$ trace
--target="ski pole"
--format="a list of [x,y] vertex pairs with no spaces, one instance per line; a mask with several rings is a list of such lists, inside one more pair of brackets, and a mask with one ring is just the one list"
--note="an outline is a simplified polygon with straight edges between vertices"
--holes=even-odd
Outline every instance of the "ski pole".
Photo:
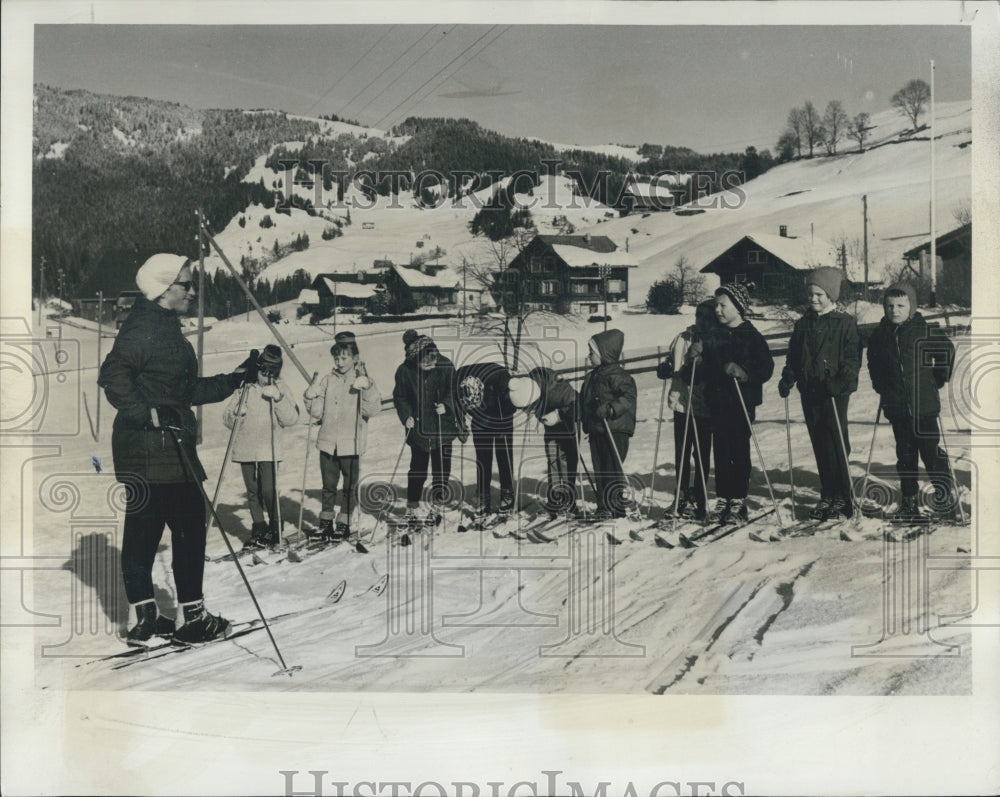
[[687,448],[686,449],[688,431],[691,421],[692,404],[691,399],[691,395],[693,391],[696,363],[692,363],[692,369],[686,410],[685,411],[685,424],[682,441],[680,461],[675,463],[676,473],[675,502],[674,500],[674,516],[676,517],[678,511],[681,489],[681,479],[683,471],[687,468],[688,461]]
[[[297,527],[297,536],[300,540],[302,534],[303,516],[304,512],[305,492],[307,479],[309,456],[311,440],[311,433],[313,425],[313,420],[311,414],[307,411],[307,426],[306,449],[304,460],[302,483],[300,494],[300,506]],[[314,372],[313,381],[318,377],[318,372]]]
[[739,386],[739,381],[733,376],[733,381],[743,412],[746,421],[758,456],[772,502],[774,506],[775,516],[780,529],[784,527],[783,526],[777,504],[767,471],[766,466],[748,411],[746,404]]
[[937,415],[937,422],[943,446],[945,450],[945,456],[948,463],[949,471],[953,489],[955,493],[956,504],[959,510],[960,519],[963,526],[968,523],[961,502],[961,496],[958,483],[955,474],[947,444],[944,429],[939,415]]
[[866,464],[864,477],[859,500],[859,507],[861,502],[867,500],[867,486],[869,478],[871,464],[877,432],[882,412],[881,402],[878,407],[873,427],[873,431]]
[[839,415],[835,397],[831,395],[830,400],[837,427],[841,450],[843,454],[847,479],[851,495],[852,506],[854,511],[854,522],[859,525],[861,513],[860,506],[854,491],[853,484],[850,474],[850,465],[842,426]]
[[[281,516],[280,499],[278,488],[278,478],[277,473],[278,467],[278,463],[276,455],[275,432],[275,413],[274,402],[272,399],[269,403],[271,457],[272,467],[272,484],[274,500],[274,509],[277,522],[279,541],[282,539],[283,527]],[[273,386],[273,378],[268,376],[268,384]]]
[[[628,485],[628,480],[624,470],[624,465],[617,446],[615,442],[606,418],[605,417],[602,421],[620,470],[627,489],[631,490]],[[633,519],[639,519],[641,513],[634,499],[632,502],[632,509]]]
[[[220,470],[212,501],[213,505],[218,501],[221,490],[226,465],[229,461],[230,455],[235,442],[237,432],[237,428],[241,425],[241,410],[243,409],[248,391],[248,384],[244,383],[241,389],[234,418],[234,424],[230,434],[229,439]],[[209,512],[206,521],[206,532],[211,529],[214,519]]]
[[[582,452],[582,448],[580,447],[578,438],[576,436],[574,439],[576,443],[578,458],[579,463],[583,469],[586,477],[592,488],[596,497],[598,493],[596,483],[585,463]],[[582,484],[581,486],[581,492],[582,490]]]
[[786,438],[789,464],[789,477],[791,493],[791,509],[792,521],[796,522],[796,509],[793,460],[790,427],[790,417],[788,396],[784,396],[784,403],[786,434]]
[[[171,426],[165,426],[171,435],[178,450],[184,467],[201,494],[203,499],[208,505],[225,543],[229,551],[230,556],[236,567],[279,659],[283,672],[291,672],[282,655],[265,616],[260,606],[219,517],[215,504],[210,502],[207,494],[182,443],[177,429]],[[291,669],[301,669],[297,667]]]
[[[353,492],[355,505],[347,513],[348,523],[352,523],[352,517],[356,507],[358,515],[358,525],[360,525],[360,509],[361,505],[360,486],[361,461],[360,440],[360,429],[362,418],[362,391],[358,390],[356,402],[356,410],[354,444],[354,449],[357,460],[356,465],[355,488]],[[360,553],[368,553],[368,550],[361,541],[360,530],[356,531],[355,549]],[[363,361],[359,359],[355,371],[355,377],[363,376],[367,377],[367,371]]]
[[[394,491],[392,485],[395,480],[396,474],[408,441],[410,429],[406,429],[401,447],[393,468],[389,483],[390,489],[393,493],[393,498],[395,498]],[[384,516],[387,507],[383,506],[377,518],[369,541],[373,541],[378,526],[381,522]]]
[[[659,412],[650,479],[650,499],[649,503],[651,509],[654,498],[654,490],[656,470],[663,418],[664,407],[666,395],[667,381],[665,378],[661,387],[661,393],[659,405]],[[661,348],[657,345],[657,358],[658,368],[661,363]]]
[[520,455],[516,472],[516,478],[514,482],[514,511],[515,515],[519,515],[520,509],[521,489],[520,491],[521,475],[520,469],[524,460],[524,455],[529,427],[528,418],[526,415],[525,420],[520,449]]
[[[703,491],[703,497],[707,507],[708,496],[707,489],[707,482],[698,432],[697,423],[694,416],[692,414],[692,424],[694,445],[696,453],[696,463]],[[677,519],[675,514],[674,523],[675,528]],[[707,521],[707,511],[705,520]]]

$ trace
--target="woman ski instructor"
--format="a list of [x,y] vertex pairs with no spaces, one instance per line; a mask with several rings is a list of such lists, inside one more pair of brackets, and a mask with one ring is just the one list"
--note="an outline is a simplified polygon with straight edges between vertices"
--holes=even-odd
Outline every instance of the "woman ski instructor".
[[[121,567],[126,595],[137,621],[127,632],[127,643],[141,646],[154,635],[171,637],[183,643],[203,642],[227,634],[229,621],[205,611],[202,588],[206,534],[206,505],[199,482],[207,478],[195,448],[197,425],[190,406],[223,401],[248,379],[256,379],[256,357],[254,353],[232,373],[200,378],[194,349],[182,333],[179,317],[186,313],[195,294],[189,260],[177,254],[155,254],[137,271],[136,280],[140,293],[100,370],[98,383],[117,412],[113,425],[112,448],[116,479],[128,487],[121,555]],[[159,615],[154,595],[152,568],[165,524],[171,528],[173,574],[179,607],[177,623]]]

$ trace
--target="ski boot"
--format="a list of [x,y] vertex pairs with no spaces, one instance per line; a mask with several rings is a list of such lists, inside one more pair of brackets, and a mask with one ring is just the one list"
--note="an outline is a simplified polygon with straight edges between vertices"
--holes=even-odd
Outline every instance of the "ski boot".
[[725,524],[730,522],[731,510],[731,499],[717,498],[715,505],[712,512],[711,521],[718,524]]
[[269,531],[268,526],[264,521],[252,523],[251,534],[247,541],[244,543],[243,550],[257,550],[264,547],[263,539],[268,535]]
[[843,498],[839,498],[834,500],[830,503],[830,507],[825,520],[830,519],[838,520],[851,518],[853,515],[853,502],[849,499]]
[[334,542],[334,527],[332,518],[320,518],[320,524],[317,528],[306,531],[306,535],[310,540],[329,543]]
[[728,519],[724,522],[740,525],[746,524],[749,519],[748,507],[745,499],[732,499],[729,505]]
[[832,502],[829,498],[823,497],[810,511],[808,517],[812,520],[821,521],[826,521],[831,515]]
[[515,499],[513,491],[507,490],[501,491],[500,501],[498,507],[498,512],[501,514],[507,514],[513,511]]
[[231,627],[230,622],[223,617],[210,614],[205,608],[203,599],[189,603],[181,604],[185,623],[175,629],[172,639],[183,644],[196,644],[210,641],[227,635]]
[[899,507],[896,512],[890,516],[890,521],[895,524],[911,524],[925,522],[925,517],[920,511],[917,496],[903,496]]
[[348,540],[350,536],[350,528],[348,523],[343,521],[337,521],[335,524],[332,532],[333,540],[340,542]]
[[174,631],[174,622],[168,618],[159,615],[155,599],[150,599],[133,605],[136,611],[137,623],[127,631],[126,642],[131,646],[144,647],[146,642],[153,636],[170,637]]

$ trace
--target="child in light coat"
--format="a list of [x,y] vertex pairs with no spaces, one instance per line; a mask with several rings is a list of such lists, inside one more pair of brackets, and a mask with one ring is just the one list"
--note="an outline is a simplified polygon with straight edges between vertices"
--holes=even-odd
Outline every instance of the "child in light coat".
[[245,485],[252,522],[251,535],[244,547],[251,549],[273,546],[280,542],[281,533],[277,503],[276,476],[277,465],[283,457],[283,429],[295,424],[299,417],[299,408],[281,379],[282,355],[279,346],[267,345],[259,358],[257,383],[248,383],[242,407],[239,393],[233,396],[223,413],[223,424],[234,431],[232,460],[240,464]]
[[[360,456],[365,452],[369,419],[381,410],[381,398],[377,385],[364,371],[363,363],[356,361],[356,343],[342,339],[330,349],[335,364],[331,373],[313,381],[304,394],[307,410],[311,417],[321,421],[316,444],[320,452],[320,466],[323,489],[318,535],[331,543],[349,538],[351,520],[355,506],[360,475]],[[341,484],[339,513],[337,507],[338,484]]]

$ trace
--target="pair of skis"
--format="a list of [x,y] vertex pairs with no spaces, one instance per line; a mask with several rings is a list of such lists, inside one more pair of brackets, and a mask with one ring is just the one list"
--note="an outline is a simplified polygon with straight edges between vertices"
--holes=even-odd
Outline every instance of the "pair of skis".
[[773,506],[748,517],[747,521],[708,524],[700,527],[698,531],[690,534],[685,531],[676,532],[676,537],[670,532],[657,532],[654,536],[654,541],[658,547],[670,549],[678,547],[695,548],[703,544],[717,541],[774,513],[775,510]]

